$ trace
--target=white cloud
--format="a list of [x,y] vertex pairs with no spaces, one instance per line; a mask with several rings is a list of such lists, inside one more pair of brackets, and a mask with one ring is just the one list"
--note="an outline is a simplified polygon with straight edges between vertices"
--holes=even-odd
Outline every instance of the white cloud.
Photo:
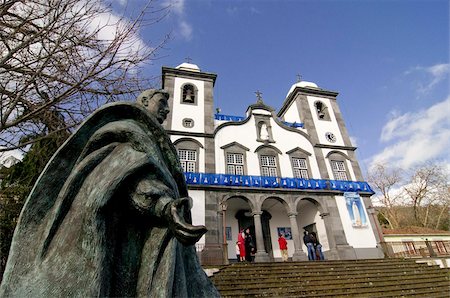
[[402,168],[408,168],[416,164],[435,159],[449,159],[450,137],[450,118],[448,115],[450,111],[450,95],[446,100],[439,102],[427,109],[414,113],[407,113],[400,115],[394,115],[390,121],[384,126],[381,134],[380,141],[388,144],[382,152],[372,157],[372,164],[380,162],[385,162],[390,163]]
[[192,40],[193,34],[193,28],[191,24],[187,21],[186,22],[185,13],[185,0],[164,0],[162,3],[163,7],[169,7],[172,13],[176,16],[176,20],[178,25],[178,30],[177,35],[188,41]]
[[188,23],[184,21],[181,21],[179,27],[180,25],[180,35],[186,40],[191,40],[192,38],[193,31],[192,26]]
[[426,93],[432,90],[435,86],[446,78],[450,73],[450,63],[443,63],[427,67],[417,66],[410,69],[404,72],[405,75],[410,75],[414,73],[419,73],[426,74],[428,78],[427,79],[426,83],[419,83],[417,92],[422,93]]

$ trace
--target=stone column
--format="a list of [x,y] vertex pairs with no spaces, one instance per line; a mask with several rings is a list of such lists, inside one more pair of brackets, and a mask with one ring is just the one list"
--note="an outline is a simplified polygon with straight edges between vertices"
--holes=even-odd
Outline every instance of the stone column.
[[255,255],[255,262],[269,262],[270,260],[268,253],[265,251],[264,244],[263,234],[262,230],[261,217],[262,211],[257,211],[252,213],[254,217],[255,232],[257,251]]
[[293,261],[304,261],[308,259],[306,254],[307,253],[303,252],[301,243],[300,238],[301,236],[298,227],[298,225],[296,217],[298,214],[297,212],[289,212],[288,214],[290,221],[291,228],[293,241],[294,241],[294,248],[295,250],[293,255],[292,258]]

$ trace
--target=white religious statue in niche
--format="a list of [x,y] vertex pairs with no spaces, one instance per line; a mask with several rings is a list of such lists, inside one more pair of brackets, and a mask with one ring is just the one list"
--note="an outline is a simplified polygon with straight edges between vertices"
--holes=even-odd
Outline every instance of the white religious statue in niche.
[[362,222],[359,209],[356,203],[354,201],[352,204],[352,208],[355,220],[354,226],[361,226],[362,224]]
[[269,134],[267,126],[264,122],[261,126],[260,133],[260,139],[263,140],[269,140]]

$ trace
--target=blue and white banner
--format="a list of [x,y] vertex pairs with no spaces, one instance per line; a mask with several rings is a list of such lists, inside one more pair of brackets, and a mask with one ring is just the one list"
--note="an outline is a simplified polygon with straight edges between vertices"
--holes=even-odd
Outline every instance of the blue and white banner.
[[352,222],[353,227],[363,227],[367,226],[367,219],[364,207],[361,198],[358,193],[354,192],[344,192],[344,197],[346,202],[346,206],[350,217]]

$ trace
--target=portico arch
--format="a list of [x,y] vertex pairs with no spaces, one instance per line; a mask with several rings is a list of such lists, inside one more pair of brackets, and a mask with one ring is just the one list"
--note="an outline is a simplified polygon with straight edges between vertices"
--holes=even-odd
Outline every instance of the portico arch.
[[[295,203],[296,209],[298,213],[298,226],[302,236],[304,231],[313,232],[317,234],[318,239],[322,245],[322,248],[325,253],[330,250],[331,245],[324,218],[330,214],[325,211],[323,206],[318,199],[313,198],[309,197],[305,197],[301,198],[298,198]],[[302,238],[302,247],[306,252],[306,245],[304,244]]]

